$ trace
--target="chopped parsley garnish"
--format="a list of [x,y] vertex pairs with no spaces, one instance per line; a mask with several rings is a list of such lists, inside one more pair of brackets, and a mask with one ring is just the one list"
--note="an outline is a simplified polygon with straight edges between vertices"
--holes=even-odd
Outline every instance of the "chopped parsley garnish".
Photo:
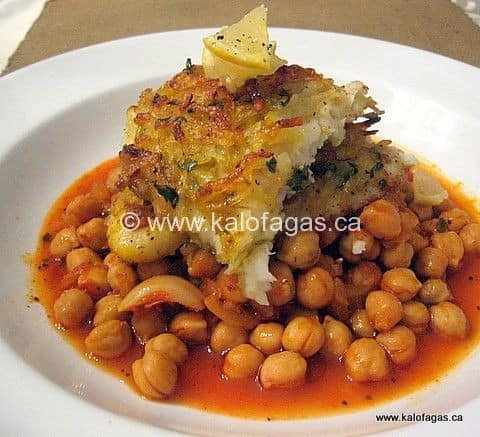
[[446,232],[448,229],[448,221],[441,217],[438,220],[436,228],[437,231],[441,233]]
[[384,164],[380,161],[379,161],[375,163],[370,170],[365,170],[365,172],[370,176],[368,177],[373,178],[376,171],[378,171],[384,168]]
[[155,187],[158,193],[175,208],[178,202],[179,198],[179,196],[175,189],[169,186],[163,185],[155,185]]
[[348,161],[347,163],[349,167],[348,167],[347,171],[343,174],[341,183],[335,188],[341,188],[345,186],[351,178],[352,177],[358,173],[358,169],[357,165],[353,163]]
[[186,65],[184,70],[187,74],[191,74],[193,70],[193,65],[191,59],[192,58],[187,58],[186,61]]
[[381,190],[385,190],[386,189],[388,185],[386,180],[385,179],[381,179],[379,182],[379,186]]
[[265,163],[268,169],[271,173],[275,173],[276,171],[277,165],[277,161],[275,157],[273,157]]
[[287,184],[293,191],[297,192],[303,189],[304,189],[307,184],[308,180],[308,170],[306,166],[305,168],[301,169],[294,169],[293,173],[289,180],[288,180]]
[[310,169],[316,178],[320,178],[324,176],[328,171],[334,172],[337,170],[337,166],[334,162],[330,162],[320,163],[314,162],[310,167]]
[[186,160],[178,165],[180,169],[190,172],[198,165],[197,161],[196,161],[192,159],[186,159]]
[[381,161],[382,159],[381,153],[375,148],[372,148],[370,149],[372,153],[377,161]]

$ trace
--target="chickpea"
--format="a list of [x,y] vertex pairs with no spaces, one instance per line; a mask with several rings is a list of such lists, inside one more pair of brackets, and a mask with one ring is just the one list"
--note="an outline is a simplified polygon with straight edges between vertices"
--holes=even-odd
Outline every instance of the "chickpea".
[[305,269],[314,265],[317,261],[320,254],[319,237],[317,233],[313,231],[304,231],[292,236],[286,236],[284,240],[281,248],[277,255],[279,260],[284,262],[293,268]]
[[114,194],[115,193],[119,191],[118,184],[120,180],[121,172],[121,167],[117,167],[109,172],[106,182],[106,186],[109,191]]
[[304,382],[307,368],[307,361],[299,353],[291,351],[284,351],[268,356],[260,369],[260,382],[265,389],[276,388],[282,388],[298,386]]
[[437,205],[433,208],[434,214],[438,216],[439,215],[443,212],[450,210],[456,207],[454,203],[450,198],[445,198],[447,199],[443,200],[441,204]]
[[[370,290],[364,290],[351,284],[346,283],[345,286],[348,302],[349,314],[358,309],[364,308],[365,301],[368,294]],[[375,288],[379,290],[379,287]]]
[[289,308],[287,323],[288,323],[297,317],[308,317],[313,318],[319,321],[318,312],[319,311],[307,309],[301,306],[296,305],[291,308]]
[[342,260],[338,261],[334,260],[334,258],[328,255],[321,254],[315,266],[322,268],[327,271],[328,271],[330,275],[335,278],[343,275],[343,269]]
[[430,325],[434,333],[446,337],[461,339],[466,338],[468,332],[469,326],[467,319],[461,308],[450,302],[445,301],[431,307],[430,310]]
[[109,320],[94,328],[85,339],[85,345],[88,352],[102,358],[109,359],[117,358],[125,353],[130,347],[132,343],[132,337],[130,328],[127,322],[118,320]]
[[131,325],[136,337],[140,344],[144,344],[152,338],[166,331],[166,324],[161,314],[156,309],[145,309],[134,313],[131,320]]
[[433,214],[433,210],[432,206],[426,205],[421,205],[413,202],[408,204],[408,206],[412,212],[416,214],[420,221],[424,221],[429,220],[432,218]]
[[328,305],[333,298],[335,290],[333,279],[327,271],[318,267],[314,267],[300,275],[297,281],[297,301],[307,308],[312,309],[320,309]]
[[145,351],[154,350],[161,353],[178,366],[179,366],[185,362],[188,356],[188,350],[185,344],[179,339],[174,335],[170,333],[163,333],[154,337],[147,341],[145,345]]
[[354,264],[360,262],[366,254],[369,254],[373,249],[375,241],[372,235],[368,232],[362,229],[357,231],[351,231],[345,234],[340,238],[339,247],[339,251],[342,257],[347,261]]
[[381,283],[381,289],[389,292],[393,294],[402,302],[412,299],[419,291],[422,285],[413,271],[407,268],[399,267],[401,268],[396,268],[386,271],[383,275]]
[[120,320],[125,320],[127,317],[127,313],[122,312],[118,312],[118,306],[122,299],[120,296],[114,295],[107,295],[100,299],[95,305],[95,313],[93,319],[93,325],[98,326],[106,321],[115,319]]
[[181,312],[174,316],[169,325],[169,331],[185,342],[191,344],[204,344],[208,338],[208,334],[207,323],[203,315],[204,314],[193,312]]
[[402,229],[400,234],[397,238],[399,242],[403,241],[407,241],[411,236],[414,231],[418,228],[419,224],[419,219],[415,213],[408,209],[404,209],[399,212],[401,221],[401,229]]
[[282,336],[284,332],[284,326],[278,323],[271,322],[269,323],[262,323],[256,326],[256,327],[251,333],[249,339],[250,343],[256,347],[264,353],[268,355],[280,351],[282,346]]
[[412,246],[407,242],[402,242],[394,247],[390,248],[384,248],[381,255],[381,259],[386,268],[391,269],[397,267],[409,267],[411,263],[414,254],[414,250]]
[[388,331],[378,334],[376,338],[377,342],[386,350],[393,363],[401,366],[406,365],[413,361],[417,352],[417,343],[415,334],[408,327],[399,325]]
[[65,212],[65,220],[75,226],[82,224],[95,217],[100,215],[103,210],[105,203],[105,199],[103,199],[95,193],[90,192],[90,193],[78,195],[67,206]]
[[383,199],[379,199],[365,207],[360,215],[360,220],[364,228],[372,234],[375,238],[388,240],[397,237],[401,231],[401,220],[399,212],[396,206],[392,203]]
[[105,257],[103,261],[104,264],[109,268],[113,265],[117,263],[123,262],[123,261],[118,255],[113,252],[109,252]]
[[350,325],[354,333],[358,337],[373,337],[375,334],[375,330],[368,317],[366,310],[360,309],[354,312],[350,319]]
[[88,294],[84,291],[75,288],[64,291],[55,301],[53,308],[55,319],[64,327],[68,329],[73,328],[77,328],[83,325],[87,320],[90,315],[94,305],[92,300]]
[[444,274],[447,268],[448,264],[448,259],[442,250],[434,247],[428,247],[423,249],[418,253],[416,261],[414,265],[415,270],[418,275],[430,278],[441,278]]
[[455,269],[459,266],[462,259],[464,255],[464,249],[462,240],[457,233],[450,231],[451,232],[437,233],[431,236],[431,242],[432,246],[437,248],[444,252],[447,257],[449,267]]
[[327,315],[322,323],[325,330],[325,342],[323,346],[323,350],[332,355],[337,357],[341,357],[351,344],[353,340],[352,334],[347,325]]
[[79,226],[76,231],[78,239],[83,246],[91,248],[92,250],[99,251],[107,248],[108,246],[106,234],[107,230],[107,227],[103,218],[94,218]]
[[445,211],[440,214],[440,218],[444,219],[447,223],[449,231],[459,232],[465,225],[471,222],[471,218],[467,212],[461,209],[457,208],[452,208],[451,210]]
[[186,257],[186,261],[188,269],[188,273],[191,277],[200,278],[211,278],[215,277],[220,270],[221,266],[216,259],[215,256],[206,250],[202,249],[198,249],[190,252]]
[[403,314],[402,323],[409,328],[416,334],[420,334],[424,333],[427,329],[430,318],[430,314],[427,307],[423,303],[415,301],[410,301],[402,303],[403,310]]
[[420,223],[417,215],[408,208],[402,207],[399,211],[400,218],[401,222],[401,231],[399,235],[393,239],[381,241],[385,249],[392,249],[398,246],[399,244],[407,242],[411,237],[414,232],[419,228]]
[[469,223],[464,226],[461,230],[459,234],[463,244],[465,252],[476,256],[480,256],[480,223]]
[[79,247],[80,243],[77,237],[74,226],[62,229],[58,232],[52,240],[50,244],[50,253],[56,257],[63,258],[71,251]]
[[374,240],[374,242],[370,250],[367,249],[364,253],[363,251],[361,258],[365,260],[372,261],[378,258],[380,255],[382,247],[378,240]]
[[138,279],[135,271],[131,265],[125,262],[117,262],[112,265],[108,268],[107,277],[108,283],[114,292],[119,294],[123,297],[127,295],[130,290],[138,283]]
[[334,278],[334,295],[331,301],[327,307],[327,312],[335,317],[340,320],[344,321],[348,319],[349,315],[349,304],[348,297],[345,284],[342,279],[338,278]]
[[414,232],[408,241],[408,242],[412,247],[414,251],[414,253],[418,253],[421,250],[425,248],[429,245],[428,239],[424,237],[419,233],[418,232]]
[[228,377],[233,379],[244,378],[254,378],[265,359],[263,353],[250,344],[241,344],[232,348],[225,357],[223,368],[223,373]]
[[176,364],[161,352],[154,350],[147,350],[142,360],[142,368],[146,378],[153,388],[165,397],[169,396],[174,390],[177,382],[178,374],[178,370]]
[[284,349],[300,353],[303,357],[309,357],[318,352],[324,343],[325,339],[325,329],[316,318],[299,316],[290,321],[283,332],[282,338],[282,342]]
[[248,300],[245,296],[237,275],[233,274],[226,274],[226,267],[220,271],[215,280],[215,284],[218,291],[219,289],[222,298],[230,303],[235,303],[240,304],[244,303]]
[[104,264],[98,263],[97,264],[87,265],[80,273],[78,277],[78,287],[85,290],[93,299],[98,299],[106,295],[110,290],[110,286],[107,280],[107,268]]
[[132,373],[133,379],[137,387],[143,395],[148,398],[156,400],[163,399],[165,395],[156,390],[150,383],[147,378],[143,370],[143,359],[138,359],[132,363]]
[[354,341],[347,350],[342,358],[348,375],[354,382],[363,382],[378,381],[383,379],[389,374],[389,365],[387,356],[384,350],[374,339],[368,338],[362,338]]
[[447,284],[447,283],[440,279],[429,279],[423,283],[418,296],[421,302],[428,304],[437,304],[444,301],[449,300],[452,296]]
[[353,286],[357,289],[361,291],[361,294],[365,294],[370,291],[378,288],[382,277],[382,273],[380,269],[376,263],[368,261],[363,261],[358,264],[354,266],[348,271],[347,276],[347,282]]
[[430,236],[438,232],[439,226],[439,221],[438,217],[433,219],[427,220],[422,222],[420,228],[421,226],[421,232],[425,235]]
[[293,299],[295,295],[295,282],[291,268],[286,264],[280,261],[273,260],[270,264],[269,268],[270,272],[275,278],[275,280],[272,284],[271,288],[267,293],[267,297],[270,305],[277,306],[285,305]]
[[335,242],[338,237],[339,237],[340,233],[335,227],[336,226],[329,226],[326,230],[319,233],[319,242],[320,246],[322,249],[329,246]]
[[234,347],[244,343],[248,343],[248,333],[245,329],[238,327],[230,325],[223,321],[220,321],[214,328],[211,335],[210,341],[210,345],[211,349],[215,352],[224,352]]
[[161,275],[170,274],[170,267],[168,263],[165,259],[161,259],[161,260],[143,263],[139,263],[137,266],[137,272],[140,279],[142,281],[154,276]]
[[402,319],[403,313],[401,302],[396,296],[388,292],[380,290],[381,291],[373,291],[368,294],[365,304],[365,308],[369,319],[376,330],[381,331],[385,331],[390,329]]
[[76,268],[83,264],[87,264],[100,263],[102,262],[101,258],[92,250],[88,248],[77,248],[69,252],[66,256],[66,263],[67,271],[70,272]]

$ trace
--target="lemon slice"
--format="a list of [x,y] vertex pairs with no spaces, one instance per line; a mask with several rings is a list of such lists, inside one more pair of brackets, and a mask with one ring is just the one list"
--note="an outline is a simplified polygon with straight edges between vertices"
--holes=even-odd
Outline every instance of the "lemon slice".
[[267,28],[267,9],[263,6],[259,6],[246,14],[242,20],[230,26],[224,26],[215,34],[204,38],[204,48],[202,60],[206,76],[223,79],[228,88],[232,91],[243,84],[247,80],[256,76],[272,74],[277,69],[286,62],[275,55],[276,43],[269,40]]
[[245,15],[243,19],[229,27],[225,26],[218,32],[214,35],[204,38],[203,42],[210,51],[224,60],[246,66],[268,70],[270,67],[270,61],[271,51],[274,46],[269,41],[266,22],[267,18],[267,10],[264,6],[260,6]]

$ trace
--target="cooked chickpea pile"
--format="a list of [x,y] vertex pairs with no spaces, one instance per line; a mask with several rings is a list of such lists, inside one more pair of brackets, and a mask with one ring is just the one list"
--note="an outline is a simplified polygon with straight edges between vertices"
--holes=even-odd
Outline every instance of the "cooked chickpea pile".
[[135,341],[144,346],[144,356],[132,363],[132,377],[141,393],[151,399],[166,399],[175,389],[178,376],[191,348],[200,345],[208,346],[211,353],[223,355],[223,375],[229,379],[249,378],[257,381],[264,389],[294,387],[305,382],[309,361],[314,357],[340,360],[351,380],[357,382],[378,381],[388,376],[394,366],[404,366],[414,361],[417,353],[417,337],[429,330],[438,335],[453,339],[465,339],[470,326],[464,312],[457,304],[446,281],[447,272],[460,268],[464,255],[480,256],[480,224],[474,223],[467,213],[447,201],[436,208],[399,201],[381,199],[371,203],[359,211],[362,229],[343,233],[328,231],[322,233],[304,232],[283,238],[269,269],[275,279],[268,294],[269,306],[261,306],[244,298],[236,277],[227,274],[211,253],[192,244],[185,244],[175,256],[133,265],[109,250],[106,235],[110,198],[116,194],[117,168],[109,176],[105,186],[95,185],[90,192],[75,197],[66,208],[64,215],[65,226],[47,243],[52,257],[63,260],[66,271],[62,291],[53,305],[54,318],[63,329],[70,330],[89,327],[84,346],[91,356],[103,359],[115,359],[128,352]]

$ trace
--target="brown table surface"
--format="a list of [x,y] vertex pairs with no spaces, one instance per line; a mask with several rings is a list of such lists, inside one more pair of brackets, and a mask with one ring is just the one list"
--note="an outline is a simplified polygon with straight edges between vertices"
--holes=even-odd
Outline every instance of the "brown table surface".
[[[52,0],[47,3],[43,12],[11,59],[4,74],[51,56],[74,49],[105,41],[133,35],[178,29],[201,27],[216,27],[236,21],[252,8],[262,3],[262,0],[87,0]],[[263,0],[269,8],[269,24],[273,26],[315,29],[361,35],[413,46],[442,54],[480,67],[480,29],[460,9],[447,0]]]

